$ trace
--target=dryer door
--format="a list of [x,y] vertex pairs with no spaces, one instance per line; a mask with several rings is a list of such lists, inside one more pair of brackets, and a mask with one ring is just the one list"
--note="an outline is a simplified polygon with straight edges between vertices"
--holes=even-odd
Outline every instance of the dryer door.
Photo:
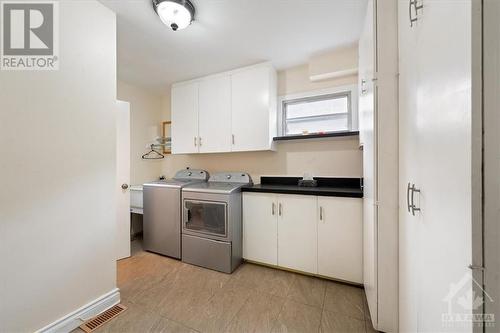
[[195,199],[184,199],[183,206],[184,206],[183,221],[183,230],[198,234],[203,234],[216,236],[224,238],[228,236],[227,202],[211,201],[207,201]]

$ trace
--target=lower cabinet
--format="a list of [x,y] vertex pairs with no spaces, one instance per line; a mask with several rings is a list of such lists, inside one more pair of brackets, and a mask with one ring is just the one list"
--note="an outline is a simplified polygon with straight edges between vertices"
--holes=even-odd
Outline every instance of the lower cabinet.
[[317,273],[317,200],[315,196],[287,195],[278,195],[278,266],[284,267],[315,274]]
[[277,250],[278,252],[277,241],[278,234],[277,225],[277,199],[276,195],[264,193],[243,193],[243,258],[271,265],[277,265],[278,261]]
[[332,277],[347,281],[359,283],[363,283],[362,259],[363,251],[362,206],[362,199],[356,198],[328,197],[318,197],[318,208],[319,212],[318,233],[318,274],[323,276]]
[[292,195],[265,193],[255,193],[245,192],[243,196],[243,257],[248,260],[356,283],[362,283],[362,198],[321,197],[304,195]]

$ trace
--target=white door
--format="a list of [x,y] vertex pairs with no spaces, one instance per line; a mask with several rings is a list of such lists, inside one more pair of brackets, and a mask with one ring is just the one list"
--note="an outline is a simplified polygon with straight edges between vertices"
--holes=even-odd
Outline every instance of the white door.
[[270,101],[271,69],[267,66],[260,66],[258,67],[242,70],[232,75],[232,130],[233,138],[232,151],[244,151],[270,149],[271,142],[270,133]]
[[202,80],[199,85],[199,151],[203,153],[222,152],[229,152],[231,149],[231,80],[229,75],[222,75]]
[[284,267],[311,273],[317,274],[317,199],[315,196],[293,195],[278,195],[278,265]]
[[198,111],[199,107],[198,90],[198,82],[193,83],[186,83],[173,86],[171,92],[171,113],[172,123],[171,127],[172,133],[172,154],[193,153],[198,153]]
[[363,203],[363,282],[372,320],[376,326],[378,306],[377,272],[378,261],[377,257],[378,253],[377,233],[378,229],[377,222],[376,189],[376,168],[377,162],[376,158],[377,150],[376,141],[375,110],[375,92],[373,79],[375,70],[374,19],[374,2],[369,0],[363,29],[359,44],[359,108],[360,130],[360,142],[363,147],[363,177],[364,185],[363,190],[364,194]]
[[399,122],[399,173],[399,205],[400,209],[399,217],[399,327],[401,332],[417,332],[417,320],[418,306],[417,301],[419,285],[419,242],[419,232],[418,225],[419,215],[414,216],[408,213],[409,199],[408,187],[414,183],[421,184],[421,180],[419,172],[423,162],[419,155],[418,139],[416,140],[417,130],[416,125],[419,121],[417,105],[417,82],[418,78],[417,57],[417,35],[419,31],[421,22],[415,22],[411,27],[408,15],[408,1],[399,1],[398,27],[399,31],[399,107],[400,111]]
[[318,197],[318,212],[319,216],[318,223],[318,274],[347,281],[359,283],[363,283],[363,250],[362,199],[354,198],[330,197]]
[[117,101],[116,114],[116,166],[117,180],[116,189],[117,193],[116,208],[116,220],[117,224],[116,229],[116,258],[119,259],[125,258],[130,256],[130,193],[129,189],[130,183],[130,103],[122,101]]
[[278,265],[277,255],[278,247],[277,239],[278,235],[277,223],[278,211],[277,196],[273,194],[263,193],[243,193],[243,257],[249,260],[272,265]]
[[[443,322],[443,316],[450,313],[466,316],[472,314],[470,270],[466,267],[471,263],[471,134],[471,0],[458,1],[423,1],[424,8],[416,14],[418,19],[414,32],[409,28],[408,15],[408,2],[400,11],[400,160],[400,209],[400,331],[430,332],[435,331],[471,331],[470,326],[457,322]],[[415,216],[407,211],[406,187],[408,182],[414,183],[421,192],[415,194],[415,205],[422,210],[415,212]],[[460,286],[459,290],[453,291],[454,286]],[[416,38],[410,35],[416,32]]]
[[[448,312],[448,304],[444,301],[454,284],[460,283],[464,277],[471,273],[467,266],[471,263],[472,248],[471,239],[471,72],[471,0],[451,1],[424,1],[425,6],[419,28],[417,47],[418,66],[417,115],[415,126],[417,134],[414,140],[418,140],[421,183],[415,183],[422,190],[419,202],[421,208],[420,219],[411,223],[418,223],[421,235],[419,252],[421,256],[419,270],[418,329],[423,332],[435,331],[443,327],[442,314]],[[461,293],[456,295],[452,301],[454,311],[471,315],[472,302],[468,301],[465,308],[460,300],[463,296],[467,300],[467,291],[472,291],[472,282],[469,278],[464,285]],[[455,332],[471,330],[457,323],[446,330]]]

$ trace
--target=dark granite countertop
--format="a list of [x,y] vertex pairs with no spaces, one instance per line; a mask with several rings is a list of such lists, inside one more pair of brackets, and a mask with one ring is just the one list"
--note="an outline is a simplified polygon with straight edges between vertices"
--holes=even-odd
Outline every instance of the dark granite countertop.
[[318,186],[314,187],[306,187],[298,186],[298,181],[301,177],[261,177],[261,184],[258,184],[242,187],[242,192],[256,192],[305,195],[326,196],[348,197],[359,198],[363,198],[362,179],[358,178],[313,177],[318,181]]
[[298,140],[311,139],[325,138],[338,137],[353,136],[357,136],[359,135],[359,131],[341,131],[339,132],[333,132],[318,134],[320,133],[301,135],[303,134],[297,135],[291,135],[274,137],[273,140],[276,141]]

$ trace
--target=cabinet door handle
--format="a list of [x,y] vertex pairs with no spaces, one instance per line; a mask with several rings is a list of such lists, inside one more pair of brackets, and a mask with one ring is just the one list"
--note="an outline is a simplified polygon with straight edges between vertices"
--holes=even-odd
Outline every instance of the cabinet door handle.
[[414,194],[415,192],[420,193],[421,191],[415,187],[415,184],[412,184],[411,191],[411,205],[412,215],[415,216],[415,211],[420,211],[421,209],[414,204]]
[[272,214],[274,217],[275,213],[275,204],[273,201],[272,206]]
[[320,213],[320,221],[323,221],[323,207],[320,206],[319,215]]
[[407,209],[409,213],[411,208],[410,203],[410,192],[411,188],[410,186],[410,182],[408,182],[407,187],[407,192],[406,196],[407,200]]
[[234,146],[235,142],[235,136],[236,135],[232,134],[232,143]]
[[278,215],[281,216],[282,216],[282,205],[283,204],[279,203],[278,208]]
[[194,145],[196,148],[197,144],[197,139],[198,138],[194,137]]
[[413,1],[415,0],[409,0],[409,7],[408,5],[409,11],[409,15],[410,27],[413,27],[413,23],[417,21],[417,19],[415,18],[413,18],[412,13],[412,9]]
[[[422,9],[423,9],[423,4],[418,5],[418,0],[409,0],[409,13],[410,27],[413,27],[413,25],[418,19],[418,11]],[[415,13],[415,17],[413,17],[412,12],[412,6],[413,8]]]
[[199,146],[202,146],[202,138],[200,137],[198,137]]

